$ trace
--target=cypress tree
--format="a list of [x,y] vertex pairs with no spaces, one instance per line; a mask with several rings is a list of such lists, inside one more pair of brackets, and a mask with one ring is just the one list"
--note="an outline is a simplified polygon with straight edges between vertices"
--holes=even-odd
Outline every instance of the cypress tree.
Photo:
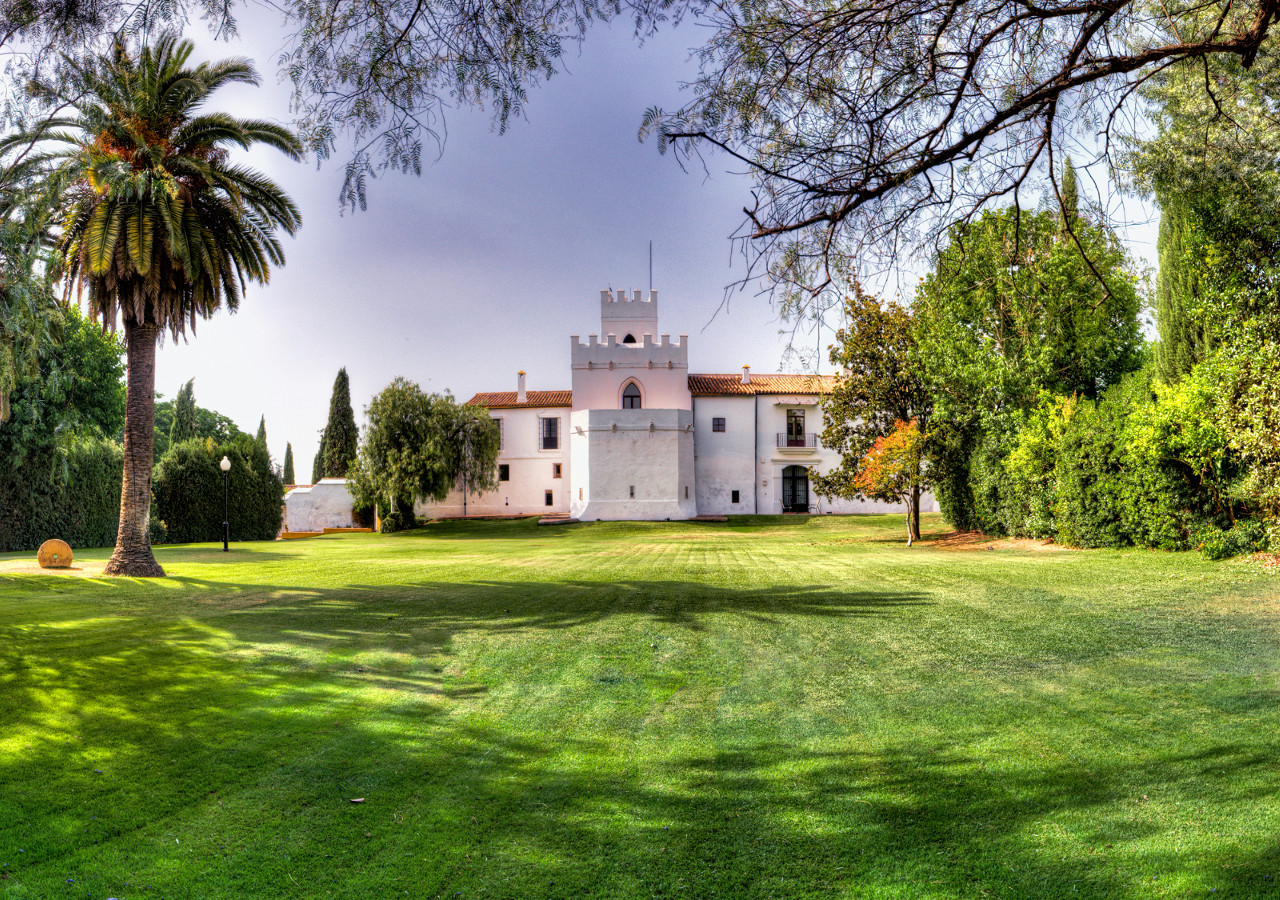
[[261,415],[260,422],[255,438],[255,441],[265,450],[267,446],[267,436],[265,426],[265,415]]
[[195,407],[194,394],[194,379],[191,379],[180,388],[174,400],[173,415],[169,436],[170,445],[196,437]]
[[295,478],[293,454],[291,443],[287,443],[283,466],[283,480],[286,485],[291,485],[296,483]]
[[1163,203],[1157,245],[1159,268],[1156,285],[1155,313],[1159,341],[1155,348],[1155,363],[1158,376],[1167,383],[1175,383],[1188,373],[1204,356],[1207,348],[1203,331],[1190,311],[1197,293],[1198,281],[1187,246],[1193,215],[1185,205],[1171,201]]
[[358,432],[350,399],[349,379],[344,366],[339,372],[335,380],[331,397],[328,422],[325,429],[323,443],[322,469],[324,477],[345,478],[357,454]]
[[323,429],[320,432],[319,445],[313,463],[311,481],[313,484],[319,482],[324,476],[323,463],[325,448],[325,433]]
[[1079,217],[1079,200],[1077,178],[1072,159],[1068,156],[1065,162],[1060,190],[1063,207],[1062,212],[1066,223],[1073,223]]

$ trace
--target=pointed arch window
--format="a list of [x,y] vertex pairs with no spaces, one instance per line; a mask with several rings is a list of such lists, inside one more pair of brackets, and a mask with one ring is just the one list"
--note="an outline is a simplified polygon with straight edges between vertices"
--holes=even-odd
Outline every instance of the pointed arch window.
[[634,382],[627,384],[622,395],[622,409],[638,409],[642,408],[642,399],[640,390]]
[[623,339],[622,344],[636,344],[637,341],[634,335],[628,332]]

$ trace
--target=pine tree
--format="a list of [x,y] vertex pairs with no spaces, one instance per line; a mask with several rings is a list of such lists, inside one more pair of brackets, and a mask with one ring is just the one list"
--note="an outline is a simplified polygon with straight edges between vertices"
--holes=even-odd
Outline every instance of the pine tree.
[[349,380],[344,366],[339,372],[334,383],[328,419],[323,438],[322,472],[324,477],[345,478],[351,465],[355,460],[358,448],[358,433],[350,398]]
[[286,485],[291,485],[295,484],[295,477],[293,455],[291,444],[287,442],[283,466],[283,480]]
[[1159,268],[1156,286],[1155,312],[1159,340],[1155,348],[1156,370],[1161,379],[1170,384],[1177,382],[1204,358],[1207,349],[1204,331],[1189,311],[1197,293],[1197,278],[1186,245],[1192,223],[1192,215],[1185,205],[1170,200],[1163,204],[1157,245]]
[[319,445],[313,463],[311,481],[313,484],[318,482],[324,477],[323,464],[325,449],[325,433],[323,428],[320,433]]
[[194,389],[194,379],[191,379],[180,388],[174,400],[173,415],[169,436],[170,445],[196,437]]
[[261,415],[260,422],[255,438],[255,440],[262,448],[266,449],[267,445],[267,438],[265,426],[265,415]]

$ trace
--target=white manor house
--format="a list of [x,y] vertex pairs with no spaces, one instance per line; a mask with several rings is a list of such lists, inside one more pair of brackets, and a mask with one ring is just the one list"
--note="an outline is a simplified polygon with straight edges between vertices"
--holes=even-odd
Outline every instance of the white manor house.
[[[902,511],[901,505],[817,497],[809,486],[808,470],[827,471],[839,463],[838,455],[822,447],[818,436],[823,430],[820,396],[834,385],[832,376],[751,373],[749,366],[734,374],[690,374],[688,337],[658,333],[658,293],[601,291],[600,335],[571,336],[571,390],[526,390],[524,372],[519,372],[516,390],[478,393],[467,403],[486,407],[502,429],[497,490],[479,493],[460,488],[439,504],[419,504],[418,513],[430,517],[544,514],[584,520],[677,520],[698,516],[796,512],[839,514]],[[934,498],[926,494],[921,509],[936,510]]]

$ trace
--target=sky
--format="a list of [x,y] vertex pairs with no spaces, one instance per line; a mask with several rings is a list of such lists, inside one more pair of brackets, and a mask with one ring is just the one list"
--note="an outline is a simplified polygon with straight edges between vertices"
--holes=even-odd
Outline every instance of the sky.
[[[263,149],[243,156],[287,190],[301,209],[304,224],[294,239],[285,238],[286,263],[265,286],[251,286],[236,314],[220,311],[185,342],[168,341],[157,353],[156,389],[169,399],[192,377],[198,405],[218,410],[251,434],[265,415],[271,455],[280,463],[291,441],[298,479],[308,481],[335,374],[346,366],[358,423],[370,398],[398,375],[465,401],[477,391],[515,390],[517,369],[527,372],[529,390],[570,389],[570,335],[598,333],[600,289],[649,289],[649,241],[653,247],[653,287],[659,291],[660,331],[689,335],[691,372],[736,372],[746,363],[757,373],[798,369],[786,357],[789,341],[808,351],[825,348],[831,332],[793,334],[767,299],[751,291],[725,294],[746,270],[729,237],[741,223],[751,181],[712,156],[706,169],[687,170],[636,136],[643,111],[650,106],[677,107],[686,97],[679,85],[696,74],[687,50],[701,41],[696,24],[686,24],[638,46],[627,27],[596,26],[556,78],[532,90],[524,117],[499,136],[487,112],[461,107],[449,112],[443,153],[420,176],[388,174],[370,184],[368,211],[343,214],[338,202],[342,155],[320,169]],[[283,32],[267,11],[257,11],[241,20],[241,38],[214,43],[192,28],[202,58],[251,56],[263,77],[263,87],[231,86],[216,94],[209,107],[289,122],[288,90],[275,73]],[[1135,253],[1150,256],[1149,235],[1139,235]]]

